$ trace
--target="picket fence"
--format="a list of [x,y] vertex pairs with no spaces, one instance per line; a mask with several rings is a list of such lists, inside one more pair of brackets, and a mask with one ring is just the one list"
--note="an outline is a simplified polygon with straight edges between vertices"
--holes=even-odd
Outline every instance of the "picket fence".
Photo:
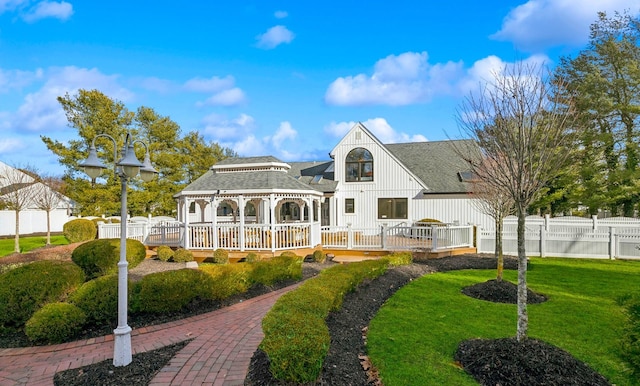
[[[640,259],[640,219],[622,217],[599,219],[595,216],[591,218],[570,217],[528,216],[525,222],[525,248],[527,256],[554,256],[558,257]],[[503,239],[503,253],[513,255],[517,254],[517,217],[509,216],[504,220]],[[479,253],[493,253],[495,249],[495,230],[491,229],[487,230],[478,228],[476,236],[477,249]]]

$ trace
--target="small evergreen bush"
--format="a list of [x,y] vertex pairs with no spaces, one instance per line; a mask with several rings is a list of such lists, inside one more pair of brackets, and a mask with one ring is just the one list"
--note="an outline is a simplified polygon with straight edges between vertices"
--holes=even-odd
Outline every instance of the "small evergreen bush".
[[92,221],[87,219],[76,219],[68,222],[63,225],[63,234],[70,243],[74,243],[92,240],[96,239],[97,232],[97,228],[96,223]]
[[25,333],[29,339],[35,342],[50,344],[62,343],[70,340],[76,336],[82,329],[86,321],[86,317],[83,311],[78,307],[72,304],[59,302],[47,304],[39,310],[26,322],[25,329]]
[[[91,279],[105,275],[117,273],[117,264],[120,258],[120,239],[100,239],[87,242],[78,246],[72,253],[72,261],[81,267],[88,279]],[[128,264],[128,269],[132,269],[142,262],[146,257],[146,248],[141,242],[133,239],[126,239],[126,256]]]
[[193,253],[188,250],[182,248],[178,248],[173,254],[173,261],[176,262],[182,263],[187,262],[194,261],[194,258]]
[[158,272],[144,276],[141,281],[134,284],[131,305],[132,311],[137,312],[162,313],[178,311],[195,299],[211,299],[214,283],[211,276],[204,272],[198,269],[179,269],[181,270]]
[[173,256],[174,252],[172,248],[168,246],[164,245],[158,247],[156,251],[157,255],[157,258],[161,261],[166,262],[170,260]]
[[326,255],[324,254],[322,250],[315,250],[313,253],[313,260],[318,263],[324,263],[326,259]]
[[81,269],[71,262],[42,260],[24,265],[6,272],[0,275],[0,326],[15,327],[22,327],[27,320],[39,309],[48,303],[62,301],[84,282],[85,277]]
[[250,252],[245,258],[245,262],[249,263],[253,263],[258,261],[260,260],[260,256],[253,252]]
[[298,280],[302,278],[302,259],[294,254],[294,257],[291,257],[283,255],[275,257],[269,260],[253,262],[253,269],[251,275],[251,280],[253,283],[257,283],[269,286],[277,282],[289,280]]
[[623,328],[623,334],[621,340],[622,355],[625,360],[630,366],[633,373],[640,376],[640,294],[629,297],[623,302],[624,311],[626,315],[626,324]]
[[214,263],[219,264],[225,264],[229,263],[229,253],[225,249],[221,249],[219,248],[214,251],[212,259]]
[[[100,277],[85,283],[69,296],[69,302],[77,306],[84,311],[88,323],[94,323],[101,324],[107,322],[113,322],[117,313],[118,299],[118,274],[113,274]],[[131,288],[132,284],[130,280],[128,288]],[[130,297],[132,291],[128,291]]]

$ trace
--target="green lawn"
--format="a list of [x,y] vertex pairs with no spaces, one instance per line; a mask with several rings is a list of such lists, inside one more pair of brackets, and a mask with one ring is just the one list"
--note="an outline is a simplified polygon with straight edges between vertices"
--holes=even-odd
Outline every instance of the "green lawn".
[[[454,364],[453,356],[459,342],[471,338],[514,337],[516,332],[516,305],[499,304],[473,299],[460,293],[463,287],[495,278],[495,270],[467,270],[428,275],[407,285],[396,293],[381,309],[370,325],[368,336],[368,350],[373,362],[379,369],[385,385],[477,385],[476,381]],[[528,306],[529,318],[529,337],[540,339],[560,347],[586,363],[617,385],[638,385],[640,381],[632,378],[620,356],[619,341],[625,316],[616,300],[627,293],[640,292],[640,262],[574,259],[533,258],[527,276],[530,289],[548,296],[548,302]],[[517,279],[515,271],[505,271],[505,279],[515,283]]]
[[[46,237],[42,236],[43,237],[37,236],[39,237],[20,237],[20,248],[23,253],[45,246],[46,242]],[[0,257],[13,253],[14,249],[14,238],[8,239],[0,239]],[[51,236],[51,245],[64,245],[69,244],[67,240],[64,236],[61,235],[57,236]]]

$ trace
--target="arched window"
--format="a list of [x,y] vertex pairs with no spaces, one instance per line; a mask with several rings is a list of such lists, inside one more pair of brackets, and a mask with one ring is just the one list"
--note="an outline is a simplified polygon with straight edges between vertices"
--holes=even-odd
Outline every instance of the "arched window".
[[349,152],[346,158],[346,182],[373,181],[373,158],[370,152],[363,148],[355,148]]

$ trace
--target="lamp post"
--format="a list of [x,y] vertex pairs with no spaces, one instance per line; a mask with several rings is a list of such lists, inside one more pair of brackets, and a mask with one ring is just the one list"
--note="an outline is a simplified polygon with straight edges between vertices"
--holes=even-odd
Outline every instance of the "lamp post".
[[[139,173],[142,180],[146,182],[151,181],[158,173],[151,165],[148,146],[144,142],[132,139],[128,132],[121,152],[121,159],[116,162],[117,156],[117,143],[114,138],[106,134],[100,134],[93,138],[88,157],[84,162],[79,164],[92,179],[97,178],[107,166],[98,158],[95,145],[96,139],[100,137],[109,138],[114,144],[114,169],[115,175],[120,177],[121,183],[121,216],[120,255],[118,264],[118,324],[114,332],[114,355],[113,362],[114,366],[125,366],[131,363],[132,359],[131,346],[131,329],[127,321],[128,301],[128,263],[126,257],[127,197],[127,182],[129,178],[133,178]],[[141,143],[145,148],[146,152],[144,162],[140,163],[135,154],[134,143]]]

